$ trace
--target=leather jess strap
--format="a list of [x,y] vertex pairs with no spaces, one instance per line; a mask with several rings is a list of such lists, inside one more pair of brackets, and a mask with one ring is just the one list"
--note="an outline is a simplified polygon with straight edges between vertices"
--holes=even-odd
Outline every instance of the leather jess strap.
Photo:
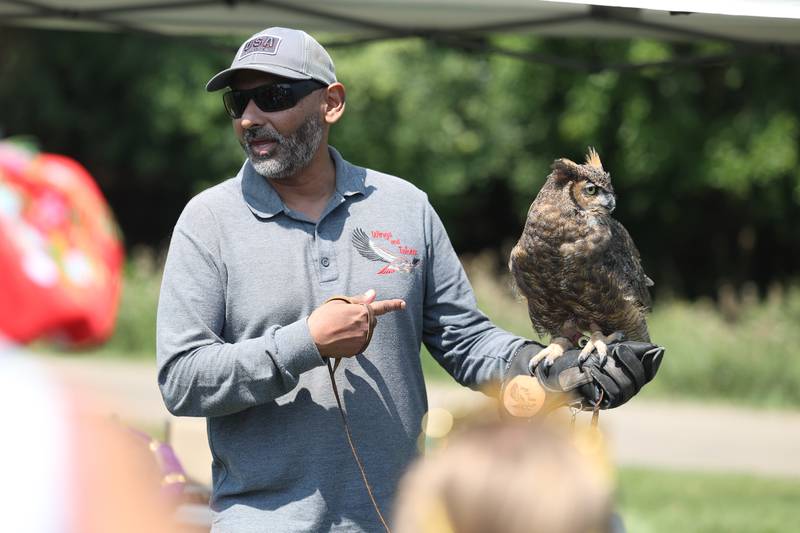
[[[362,478],[365,487],[374,510],[380,523],[387,533],[391,532],[386,520],[383,515],[375,497],[373,491],[366,474],[366,471],[354,444],[349,422],[345,412],[336,382],[335,375],[335,371],[344,357],[337,357],[332,367],[330,358],[326,358],[326,365],[328,369],[331,384],[334,395],[342,420],[346,438],[352,454]],[[376,323],[376,318],[370,305],[354,301],[350,298],[345,296],[333,296],[323,303],[328,303],[332,301],[341,301],[351,304],[361,304],[366,308],[368,315],[368,330],[365,341],[357,353],[363,353],[370,343]]]

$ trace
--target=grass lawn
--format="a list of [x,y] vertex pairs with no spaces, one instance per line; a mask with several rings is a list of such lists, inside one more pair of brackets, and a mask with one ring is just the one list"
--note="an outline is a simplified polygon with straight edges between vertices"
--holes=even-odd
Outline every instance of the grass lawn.
[[628,533],[764,533],[797,531],[800,523],[800,480],[763,478],[743,475],[669,471],[624,468],[619,472],[617,501]]

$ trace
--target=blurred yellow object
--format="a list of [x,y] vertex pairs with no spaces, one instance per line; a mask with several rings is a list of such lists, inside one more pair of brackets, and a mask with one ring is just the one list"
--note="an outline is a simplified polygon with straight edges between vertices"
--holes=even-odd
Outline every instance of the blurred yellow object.
[[422,422],[422,429],[426,436],[430,438],[443,438],[452,430],[454,421],[453,416],[447,409],[435,407],[429,410],[423,417]]

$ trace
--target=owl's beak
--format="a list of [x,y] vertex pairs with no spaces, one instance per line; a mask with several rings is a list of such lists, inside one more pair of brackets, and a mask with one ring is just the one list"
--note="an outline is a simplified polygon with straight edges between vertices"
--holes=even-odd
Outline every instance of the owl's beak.
[[616,206],[616,201],[614,196],[612,195],[607,195],[603,200],[603,205],[605,206],[609,213],[613,212]]

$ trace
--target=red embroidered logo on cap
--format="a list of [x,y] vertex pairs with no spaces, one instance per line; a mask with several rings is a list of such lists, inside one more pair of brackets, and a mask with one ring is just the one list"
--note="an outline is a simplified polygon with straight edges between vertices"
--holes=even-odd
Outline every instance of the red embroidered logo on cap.
[[[352,232],[352,243],[361,256],[372,261],[387,263],[376,273],[381,275],[394,273],[399,271],[409,273],[420,264],[421,260],[417,257],[417,250],[401,244],[400,239],[394,238],[391,232],[383,231],[372,231],[371,236],[359,227]],[[396,249],[396,253],[376,244],[376,240],[385,240]]]
[[275,55],[281,41],[280,37],[267,35],[253,38],[246,42],[241,51],[240,58],[253,53],[265,53]]

